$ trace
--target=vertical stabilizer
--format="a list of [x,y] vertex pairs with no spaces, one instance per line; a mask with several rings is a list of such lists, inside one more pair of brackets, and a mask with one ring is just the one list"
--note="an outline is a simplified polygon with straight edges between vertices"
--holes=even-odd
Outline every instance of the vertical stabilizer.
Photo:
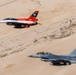
[[72,55],[76,55],[76,48],[69,54]]
[[35,17],[36,18],[39,12],[40,11],[36,11],[28,18],[34,18]]

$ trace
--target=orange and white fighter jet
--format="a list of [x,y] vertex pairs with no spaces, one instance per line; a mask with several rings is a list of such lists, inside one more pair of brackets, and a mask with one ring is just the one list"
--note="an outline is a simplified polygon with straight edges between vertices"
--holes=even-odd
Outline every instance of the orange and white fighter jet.
[[28,18],[6,18],[0,21],[0,23],[6,23],[8,25],[14,25],[15,28],[27,28],[33,25],[37,25],[37,23],[38,19],[36,18],[39,12],[40,11],[36,11]]

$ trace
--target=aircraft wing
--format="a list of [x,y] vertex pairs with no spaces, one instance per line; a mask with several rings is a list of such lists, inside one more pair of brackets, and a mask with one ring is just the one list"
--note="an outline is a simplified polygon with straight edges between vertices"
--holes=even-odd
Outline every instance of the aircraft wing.
[[56,62],[60,62],[69,61],[71,60],[63,59],[41,59],[42,61],[53,62],[53,61]]
[[31,21],[24,21],[12,20],[1,20],[0,23],[15,23],[26,24],[33,24],[35,22]]

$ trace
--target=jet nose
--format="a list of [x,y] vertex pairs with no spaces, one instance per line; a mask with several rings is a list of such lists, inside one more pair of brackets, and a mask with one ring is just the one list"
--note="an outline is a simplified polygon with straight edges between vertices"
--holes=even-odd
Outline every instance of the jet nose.
[[29,55],[28,57],[33,57],[33,55]]
[[28,57],[36,58],[36,55],[29,55]]
[[40,55],[32,54],[34,55],[30,55],[27,57],[37,58],[41,58],[41,56]]

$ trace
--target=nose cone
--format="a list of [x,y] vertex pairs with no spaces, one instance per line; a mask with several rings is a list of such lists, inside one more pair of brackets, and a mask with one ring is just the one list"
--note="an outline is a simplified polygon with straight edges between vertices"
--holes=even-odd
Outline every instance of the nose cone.
[[37,58],[37,55],[30,55],[27,57]]
[[33,55],[29,55],[28,57],[33,57]]
[[41,55],[33,54],[34,55],[30,55],[27,57],[37,58],[41,58]]

